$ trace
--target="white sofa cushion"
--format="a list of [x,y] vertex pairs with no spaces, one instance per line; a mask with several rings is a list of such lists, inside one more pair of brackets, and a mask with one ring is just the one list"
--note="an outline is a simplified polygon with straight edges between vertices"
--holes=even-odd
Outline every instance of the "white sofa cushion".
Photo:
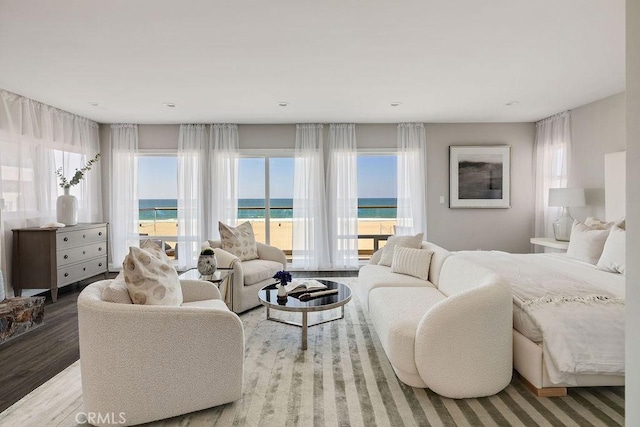
[[385,266],[391,266],[393,259],[394,250],[396,246],[412,248],[417,249],[421,247],[422,241],[423,233],[419,233],[414,236],[390,236],[382,250],[382,254],[380,260],[378,264]]
[[262,281],[273,277],[277,271],[282,270],[283,266],[281,263],[268,260],[254,259],[256,260],[246,261],[242,262],[242,267],[244,279],[244,285],[247,286],[255,284]]
[[391,272],[409,275],[427,281],[429,273],[430,262],[433,252],[421,249],[417,249],[402,247],[395,247],[394,252],[393,261],[391,267]]
[[182,304],[181,307],[191,307],[212,308],[228,311],[228,307],[222,300],[216,299],[212,299],[208,300],[204,300],[188,302]]
[[397,273],[393,273],[389,267],[378,265],[370,264],[362,267],[359,272],[358,288],[360,300],[366,310],[368,310],[368,303],[370,291],[376,288],[383,287],[389,287],[393,288],[404,287],[429,287],[433,288],[435,286],[430,282],[414,277]]
[[132,304],[133,302],[130,296],[124,279],[124,275],[122,270],[117,277],[107,286],[103,289],[102,294],[102,300],[106,302],[118,303],[125,304]]
[[404,373],[412,375],[419,375],[415,360],[415,342],[418,325],[428,311],[435,305],[447,298],[434,287],[422,287],[399,287],[391,288],[387,287],[374,289],[369,293],[369,309],[370,317],[387,356],[392,365]]

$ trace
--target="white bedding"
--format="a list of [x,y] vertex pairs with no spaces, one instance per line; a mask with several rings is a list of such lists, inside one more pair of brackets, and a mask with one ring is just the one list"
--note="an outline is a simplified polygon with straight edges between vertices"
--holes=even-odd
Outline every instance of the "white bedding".
[[464,270],[464,262],[472,262],[483,266],[505,277],[511,285],[514,293],[514,327],[533,341],[542,341],[547,369],[551,382],[573,384],[573,374],[599,374],[624,375],[624,276],[598,270],[592,265],[572,260],[561,254],[534,254],[518,255],[496,252],[456,252],[459,270]]

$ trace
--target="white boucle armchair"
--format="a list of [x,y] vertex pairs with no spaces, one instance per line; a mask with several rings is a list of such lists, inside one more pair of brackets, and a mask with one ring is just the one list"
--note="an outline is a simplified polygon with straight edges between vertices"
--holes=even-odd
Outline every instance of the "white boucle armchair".
[[99,422],[95,425],[109,425],[109,420],[126,421],[120,425],[139,424],[167,418],[235,401],[242,396],[244,348],[244,335],[242,322],[220,299],[220,292],[212,283],[200,281],[181,280],[184,301],[182,307],[127,304],[102,301],[102,291],[112,280],[104,280],[89,285],[83,290],[78,299],[79,340],[84,412],[96,414],[111,414],[104,423]]
[[221,242],[216,240],[208,240],[202,244],[202,248],[210,247],[214,249],[219,267],[233,268],[234,274],[231,288],[232,296],[231,300],[233,312],[240,313],[260,305],[257,292],[263,287],[274,282],[273,276],[277,272],[286,269],[287,263],[286,255],[278,248],[257,242],[258,259],[246,261],[242,261],[237,257],[221,248]]

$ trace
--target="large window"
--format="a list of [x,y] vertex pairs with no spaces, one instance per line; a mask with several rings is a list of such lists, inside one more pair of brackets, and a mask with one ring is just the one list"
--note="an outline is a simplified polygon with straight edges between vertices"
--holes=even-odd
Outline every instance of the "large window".
[[238,172],[239,180],[238,222],[250,221],[258,241],[275,246],[283,250],[287,255],[291,254],[293,244],[292,231],[293,177],[294,159],[290,157],[267,155],[240,158]]
[[368,153],[358,155],[358,234],[363,237],[359,239],[358,249],[361,258],[369,258],[377,245],[382,246],[388,235],[394,234],[396,224],[397,208],[397,156],[393,154]]
[[142,242],[147,236],[162,246],[170,257],[177,257],[176,251],[177,221],[177,159],[175,155],[143,155],[138,155],[138,182],[139,214],[138,231]]

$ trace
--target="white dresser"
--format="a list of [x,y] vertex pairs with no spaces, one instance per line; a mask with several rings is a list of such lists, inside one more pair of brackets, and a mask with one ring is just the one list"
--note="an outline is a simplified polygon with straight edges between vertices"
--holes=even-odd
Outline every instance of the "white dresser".
[[13,230],[12,281],[15,296],[21,296],[22,289],[50,289],[53,302],[57,301],[57,289],[62,287],[99,274],[106,274],[108,265],[107,260],[108,247],[106,223],[81,223],[77,225],[61,228],[22,228]]

